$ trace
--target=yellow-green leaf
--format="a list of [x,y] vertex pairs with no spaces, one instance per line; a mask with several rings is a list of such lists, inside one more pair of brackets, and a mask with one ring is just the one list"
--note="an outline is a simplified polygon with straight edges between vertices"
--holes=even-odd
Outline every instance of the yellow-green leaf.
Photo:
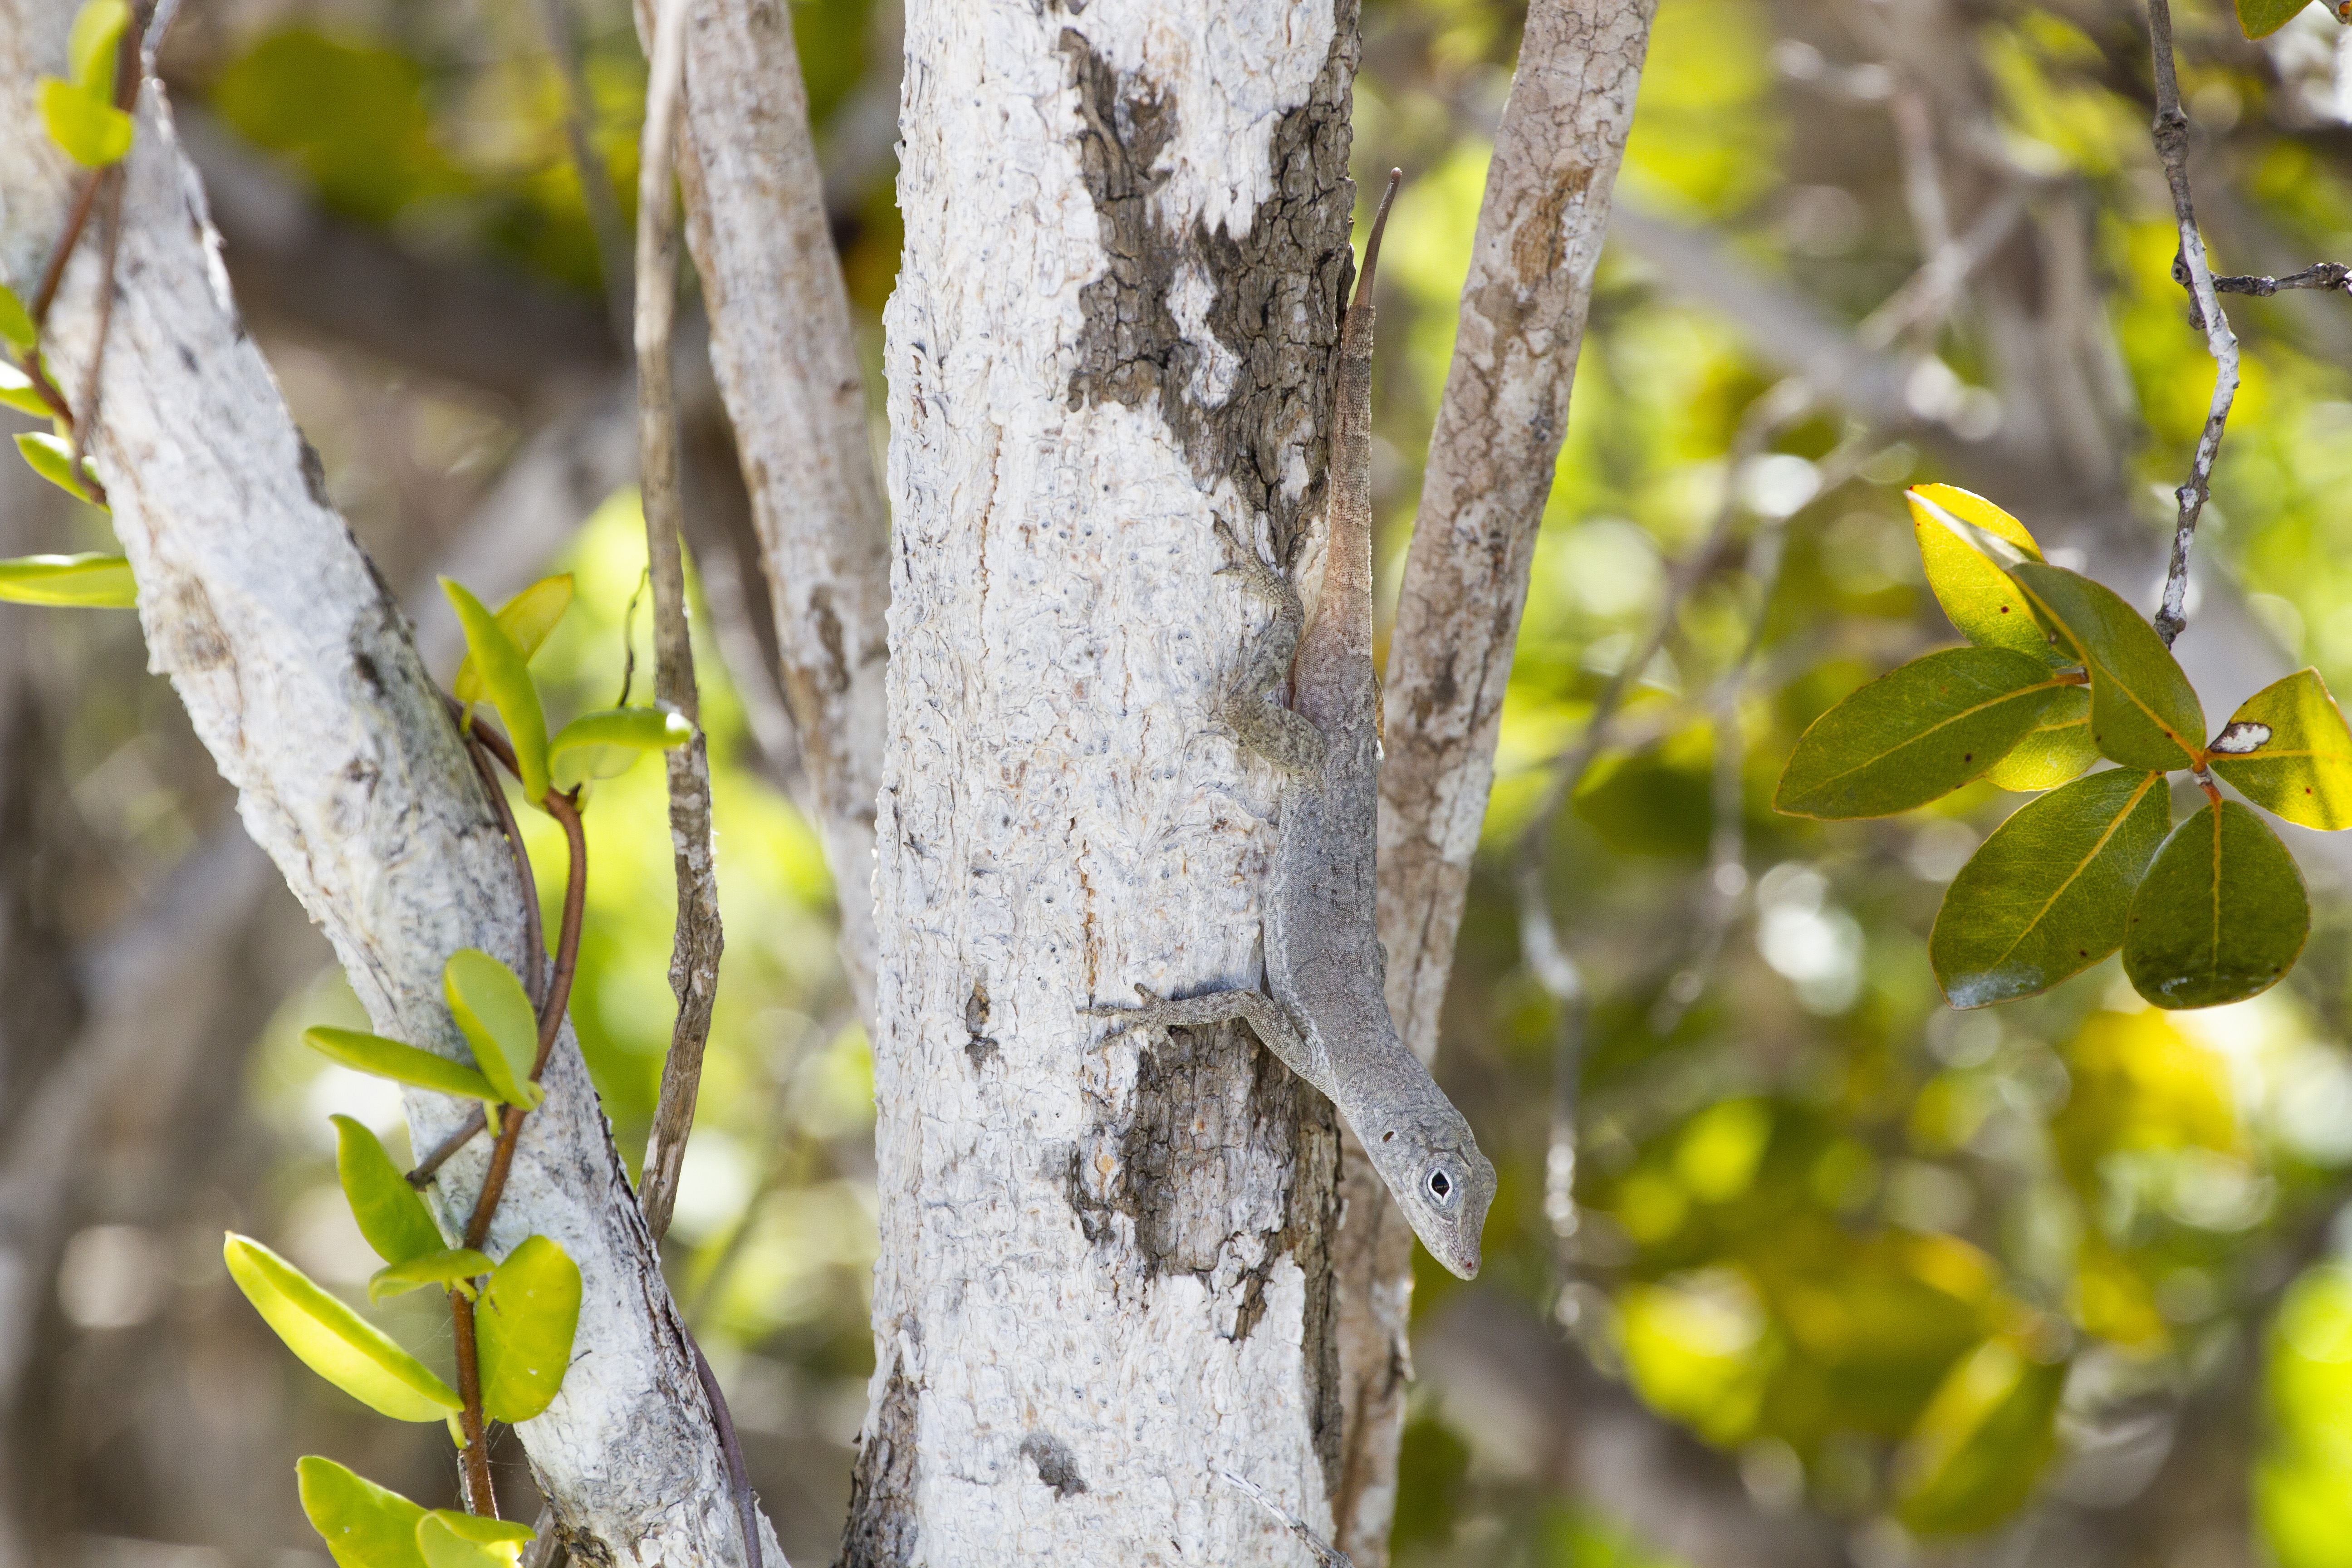
[[481,1073],[414,1046],[367,1033],[327,1026],[314,1026],[304,1031],[303,1043],[332,1059],[363,1072],[464,1098],[490,1101],[501,1100],[501,1095]]
[[2306,668],[2267,686],[2242,705],[2209,747],[2210,770],[2228,781],[2255,804],[2300,826],[2332,831],[2352,826],[2352,731],[2317,670]]
[[421,1506],[394,1492],[370,1482],[341,1465],[318,1455],[298,1460],[298,1489],[306,1515],[325,1542],[337,1568],[427,1568],[417,1545],[416,1530],[426,1512]]
[[[574,598],[573,574],[562,574],[540,579],[513,596],[497,612],[497,619],[507,631],[527,664],[531,659]],[[459,667],[451,689],[459,701],[470,704],[489,699],[470,651]]]
[[2161,773],[2110,770],[2061,787],[2017,810],[1978,850],[1948,889],[1931,934],[1929,955],[1938,983],[1954,1007],[1974,1007],[2039,993],[2105,958],[2123,942],[2126,908],[2168,826],[2168,795]]
[[478,1066],[503,1100],[530,1109],[540,1104],[544,1093],[530,1079],[536,1060],[539,1026],[533,1005],[514,973],[492,955],[475,949],[461,949],[445,965],[444,992],[452,1014],[472,1047]]
[[2038,1364],[2004,1340],[1990,1340],[1955,1363],[1932,1395],[1895,1458],[1894,1471],[1902,1523],[1921,1535],[1951,1535],[1979,1531],[2010,1516],[2030,1495],[2033,1483],[2054,1448],[2054,1422],[2065,1376],[2065,1366]]
[[551,743],[551,774],[556,788],[568,790],[593,779],[610,778],[626,771],[645,752],[674,749],[689,742],[695,733],[693,724],[676,711],[649,707],[629,707],[595,711],[580,716],[559,731]]
[[45,419],[51,417],[54,412],[36,389],[29,374],[13,363],[0,359],[0,405]]
[[38,555],[0,561],[0,600],[37,605],[94,607],[135,607],[135,582],[124,557],[92,552],[68,555]]
[[2148,622],[2110,589],[2079,574],[2047,564],[2026,563],[2011,569],[2042,621],[2068,643],[2092,677],[2094,740],[2101,753],[2133,769],[2165,771],[2192,766],[2201,748],[2206,728],[2200,703],[2184,673]]
[[465,1283],[492,1271],[494,1265],[485,1254],[471,1248],[444,1248],[405,1260],[389,1264],[371,1277],[367,1289],[371,1304],[427,1286],[465,1287]]
[[121,160],[131,146],[133,128],[130,115],[105,100],[92,96],[72,82],[47,77],[41,81],[40,104],[44,123],[52,140],[78,163],[91,168],[104,167]]
[[2091,693],[2085,685],[2064,689],[2043,711],[2023,739],[1984,776],[2000,789],[2023,793],[2049,790],[2077,777],[2098,758],[2091,735]]
[[570,1363],[582,1293],[580,1271],[558,1244],[541,1235],[525,1240],[499,1267],[483,1292],[476,1315],[484,1406],[494,1419],[513,1424],[539,1415],[558,1393]]
[[297,1356],[319,1374],[383,1415],[403,1421],[431,1422],[463,1405],[456,1393],[407,1352],[277,1254],[251,1238],[229,1234],[223,1251],[231,1275],[250,1302]]
[[415,1543],[427,1568],[514,1568],[522,1547],[535,1538],[534,1531],[519,1523],[436,1509],[422,1518],[415,1528]]
[[1914,487],[1906,495],[1929,586],[1955,628],[1976,646],[2009,647],[2054,665],[2072,661],[2053,647],[2004,569],[1945,524],[1936,512],[1939,509],[2011,542],[2030,559],[2039,562],[2042,555],[2030,532],[2011,515],[1983,498],[1952,485],[1934,484]]
[[2212,1006],[2245,999],[2271,987],[2293,965],[2308,935],[2310,913],[2305,885],[2291,854],[2254,811],[2232,800],[2210,803],[2178,826],[2158,851],[2130,906],[2123,948],[2125,972],[2140,995],[2159,1007],[2176,1009]]
[[439,579],[460,619],[472,660],[480,672],[485,690],[503,722],[515,752],[525,797],[534,805],[541,801],[549,787],[546,728],[541,703],[528,669],[528,659],[507,629],[463,585],[446,576]]
[[1930,802],[1983,773],[2016,745],[2062,689],[2043,663],[2011,649],[1967,647],[1928,654],[1858,689],[1815,721],[1800,739],[1780,780],[1775,805],[1786,814],[1821,818],[1887,816]]
[[4,284],[0,284],[0,341],[19,353],[28,352],[37,341],[37,335],[28,311],[15,292]]
[[338,1133],[337,1167],[340,1182],[362,1233],[373,1250],[389,1264],[399,1264],[435,1253],[444,1247],[443,1238],[418,1193],[401,1173],[371,1130],[348,1115],[332,1116]]
[[126,0],[88,0],[77,13],[68,33],[68,58],[74,82],[89,96],[100,102],[110,102],[114,99],[120,43],[131,16]]
[[84,502],[95,504],[86,486],[75,476],[70,445],[63,438],[47,432],[29,432],[16,435],[15,440],[21,455],[37,474]]
[[2244,37],[2250,40],[2263,38],[2280,29],[2308,4],[2310,0],[2236,0],[2236,13]]

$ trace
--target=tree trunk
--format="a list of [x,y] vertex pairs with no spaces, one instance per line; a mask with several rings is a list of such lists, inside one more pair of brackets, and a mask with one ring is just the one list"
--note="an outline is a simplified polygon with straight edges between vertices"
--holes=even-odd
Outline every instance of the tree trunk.
[[1318,521],[1352,187],[1346,177],[1357,17],[1349,0],[1234,7],[1206,0],[1070,7],[927,0],[908,7],[900,193],[908,249],[887,318],[893,517],[887,742],[877,821],[877,1099],[882,1246],[874,1305],[877,1361],[843,1555],[848,1564],[1299,1561],[1303,1547],[1225,1472],[1263,1489],[1328,1537],[1339,1432],[1329,1258],[1339,1168],[1333,1111],[1240,1029],[1117,1034],[1083,1005],[1261,983],[1260,904],[1278,780],[1213,729],[1212,711],[1261,615],[1218,570],[1217,515],[1280,559]]

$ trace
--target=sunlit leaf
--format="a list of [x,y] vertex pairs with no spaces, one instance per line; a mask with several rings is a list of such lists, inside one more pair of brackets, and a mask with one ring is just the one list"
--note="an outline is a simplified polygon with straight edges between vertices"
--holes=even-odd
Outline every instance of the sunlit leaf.
[[2197,1008],[2242,1000],[2269,988],[2292,966],[2308,934],[2310,913],[2303,879],[2289,851],[2253,811],[2236,802],[2214,802],[2180,823],[2161,847],[2130,907],[2123,948],[2125,971],[2140,995],[2161,1008]]
[[337,1568],[427,1568],[416,1542],[417,1525],[426,1516],[424,1508],[323,1457],[309,1456],[297,1461],[299,1497],[307,1516],[326,1544]]
[[2158,772],[2189,767],[2201,749],[2206,730],[2200,703],[2186,677],[2150,624],[2111,590],[2075,573],[2029,562],[2011,569],[2039,617],[2070,645],[2093,679],[2093,739],[2102,753],[2128,767]]
[[471,658],[479,671],[489,700],[499,713],[514,750],[525,797],[536,805],[548,791],[547,733],[540,699],[529,673],[527,658],[506,628],[462,585],[445,576],[440,581],[461,621]]
[[47,432],[28,432],[16,435],[15,440],[21,455],[37,474],[84,502],[95,504],[88,488],[75,477],[70,446],[64,438]]
[[24,370],[10,363],[0,361],[0,405],[45,419],[50,417],[54,411],[35,387],[31,377]]
[[94,607],[135,607],[135,584],[130,566],[123,557],[93,552],[69,555],[38,555],[0,561],[0,600],[37,605]]
[[2010,649],[1967,647],[1929,654],[1864,686],[1815,721],[1801,737],[1780,780],[1775,805],[1785,814],[1822,818],[1888,816],[1934,800],[1983,773],[2017,744],[2063,689],[2042,662]]
[[2035,1363],[2008,1342],[1990,1340],[1957,1363],[1939,1386],[1895,1458],[1895,1473],[1901,1521],[1916,1534],[1947,1535],[1979,1531],[2007,1517],[2024,1501],[2054,1447],[2054,1422],[2066,1368]]
[[371,1304],[424,1287],[457,1285],[491,1272],[494,1266],[487,1256],[471,1248],[443,1248],[403,1261],[390,1264],[372,1276],[367,1288]]
[[2004,647],[2025,653],[2053,666],[2072,662],[2063,651],[2053,647],[2016,584],[2000,566],[1944,524],[1930,507],[1939,508],[2012,543],[2032,561],[2042,559],[2037,542],[2017,519],[1983,498],[1948,484],[1917,486],[1906,494],[1929,586],[1957,630],[1977,646]]
[[539,1027],[534,1008],[519,978],[498,959],[477,949],[461,949],[445,964],[444,993],[454,1016],[472,1047],[478,1066],[504,1101],[529,1109],[540,1103],[545,1092],[530,1079],[537,1054]]
[[406,1351],[274,1252],[251,1238],[229,1234],[223,1251],[231,1275],[250,1302],[297,1356],[319,1374],[383,1415],[403,1421],[438,1422],[445,1412],[463,1407],[457,1394]]
[[581,1276],[576,1266],[555,1242],[541,1235],[524,1240],[498,1268],[483,1292],[476,1315],[484,1407],[494,1419],[512,1424],[541,1415],[558,1392],[569,1365],[581,1301]]
[[420,1521],[415,1530],[415,1542],[428,1568],[514,1568],[522,1547],[534,1539],[535,1531],[520,1523],[466,1514],[448,1510],[435,1510]]
[[693,738],[694,727],[684,716],[674,711],[650,707],[631,707],[595,711],[580,716],[559,731],[551,743],[551,773],[556,788],[568,790],[590,780],[618,776],[646,752],[669,750],[685,744]]
[[29,313],[19,298],[4,284],[0,284],[0,341],[19,353],[30,351],[37,337]]
[[[569,573],[540,579],[513,596],[496,613],[499,623],[505,628],[527,664],[533,657],[574,599],[574,577]],[[470,651],[459,667],[451,689],[459,701],[470,704],[490,699]]]
[[2126,908],[2168,826],[2168,795],[2162,774],[2113,769],[2065,785],[2022,806],[1990,837],[1955,879],[1937,915],[1928,950],[1937,978],[1954,1007],[1973,1007],[2038,993],[2104,959],[2123,942]]
[[366,1033],[322,1026],[305,1029],[303,1043],[332,1059],[366,1073],[468,1099],[495,1102],[502,1098],[483,1074],[414,1046]]
[[373,1131],[348,1115],[332,1116],[338,1133],[337,1167],[340,1182],[362,1233],[373,1250],[388,1263],[398,1264],[439,1251],[445,1243],[421,1196],[394,1163]]
[[1986,773],[1986,780],[2001,789],[2023,793],[2053,789],[2075,778],[2099,758],[2091,733],[2092,698],[2087,686],[2068,687],[2045,709],[2021,742]]
[[2236,0],[2236,13],[2243,36],[2250,40],[2263,38],[2277,31],[2304,9],[2310,0]]
[[74,83],[47,77],[41,81],[40,105],[45,125],[52,140],[78,163],[95,169],[119,162],[130,149],[134,133],[131,116],[102,99],[94,97]]
[[2209,747],[2210,770],[2232,784],[2255,804],[2300,826],[2332,831],[2352,826],[2352,731],[2316,669],[2306,668],[2265,687],[2242,705]]
[[111,101],[115,92],[120,42],[131,16],[126,0],[87,0],[77,13],[68,33],[68,56],[73,80],[90,98],[102,102]]

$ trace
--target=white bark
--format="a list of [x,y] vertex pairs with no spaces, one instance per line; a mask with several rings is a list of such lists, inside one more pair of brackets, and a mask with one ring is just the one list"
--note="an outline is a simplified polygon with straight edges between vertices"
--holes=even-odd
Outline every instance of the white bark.
[[1347,106],[1355,53],[1354,6],[1325,0],[1105,0],[1061,13],[1005,0],[931,0],[908,7],[900,195],[908,247],[888,318],[893,517],[889,738],[878,814],[877,1060],[882,1244],[874,1304],[878,1359],[843,1559],[849,1564],[1306,1563],[1308,1549],[1219,1472],[1233,1469],[1328,1535],[1338,1430],[1327,1260],[1338,1163],[1330,1107],[1235,1029],[1152,1040],[1078,1016],[1087,1002],[1260,983],[1259,910],[1277,780],[1208,726],[1257,616],[1219,568],[1213,513],[1261,540],[1309,523],[1322,468],[1338,289],[1348,265]]
[[[478,945],[520,964],[520,890],[504,842],[392,598],[324,498],[316,464],[234,311],[194,176],[175,145],[159,87],[142,96],[95,453],[136,578],[152,667],[169,676],[238,801],[245,825],[329,937],[378,1030],[456,1055],[464,1049],[439,995],[442,962],[458,946]],[[581,1267],[586,1287],[573,1364],[556,1405],[520,1431],[564,1528],[620,1564],[740,1562],[718,1449],[680,1328],[569,1029],[547,1073],[549,1102],[530,1118],[490,1243],[495,1255],[535,1232],[556,1239]],[[0,268],[26,294],[61,225],[72,172],[46,139],[33,101],[37,73],[62,71],[70,0],[0,0]],[[79,388],[93,339],[99,247],[83,247],[53,316],[50,357],[68,388]],[[436,1183],[445,1223],[462,1222],[484,1166],[488,1141],[476,1139]],[[421,1093],[409,1100],[411,1128],[421,1148],[454,1129],[466,1108]]]

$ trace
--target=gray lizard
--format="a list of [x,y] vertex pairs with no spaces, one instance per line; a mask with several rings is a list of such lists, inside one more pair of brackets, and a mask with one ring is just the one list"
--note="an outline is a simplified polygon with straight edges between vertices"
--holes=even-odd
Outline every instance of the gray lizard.
[[[1371,297],[1381,238],[1402,172],[1391,172],[1343,325],[1336,362],[1327,574],[1311,622],[1293,587],[1220,519],[1214,526],[1245,592],[1274,606],[1275,616],[1252,647],[1219,714],[1246,747],[1284,769],[1276,878],[1264,921],[1272,998],[1252,989],[1165,1000],[1145,992],[1142,1008],[1089,1007],[1087,1012],[1151,1028],[1244,1020],[1266,1047],[1338,1106],[1425,1247],[1449,1270],[1467,1279],[1480,1268],[1482,1229],[1496,1181],[1467,1123],[1397,1034],[1384,999],[1384,957],[1376,931],[1375,841],[1380,749],[1372,644],[1370,390],[1374,314]],[[1296,709],[1282,706],[1277,692],[1286,674],[1293,679]]]

